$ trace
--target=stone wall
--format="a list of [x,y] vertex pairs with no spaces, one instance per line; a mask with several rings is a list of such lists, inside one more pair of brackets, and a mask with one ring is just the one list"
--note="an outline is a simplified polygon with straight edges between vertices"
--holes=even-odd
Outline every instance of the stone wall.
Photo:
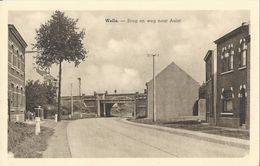
[[147,117],[147,96],[145,95],[146,96],[138,97],[136,99],[136,118],[142,118]]

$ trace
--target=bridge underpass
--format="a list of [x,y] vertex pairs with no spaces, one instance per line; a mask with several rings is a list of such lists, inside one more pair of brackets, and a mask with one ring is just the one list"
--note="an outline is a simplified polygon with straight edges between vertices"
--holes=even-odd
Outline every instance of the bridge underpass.
[[[134,116],[135,114],[135,100],[133,99],[128,99],[126,100],[97,100],[97,113],[99,117],[108,117],[121,115],[128,116]],[[117,114],[118,115],[112,113],[112,109],[116,104],[118,109],[119,105],[125,105],[123,110],[120,110],[125,113],[121,113]],[[132,109],[131,107],[126,107],[126,105],[132,105]],[[128,113],[129,112],[131,113]]]

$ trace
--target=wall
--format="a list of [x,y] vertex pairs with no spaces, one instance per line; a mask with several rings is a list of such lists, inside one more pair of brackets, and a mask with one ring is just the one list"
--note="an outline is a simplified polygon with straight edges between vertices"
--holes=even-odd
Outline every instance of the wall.
[[136,105],[135,103],[136,107],[136,111],[135,109],[136,113],[136,118],[142,118],[147,117],[147,96],[145,95],[141,96],[136,97]]
[[[199,83],[194,80],[174,63],[173,62],[156,76],[156,109],[157,111],[156,116],[158,121],[172,121],[179,117],[188,116],[192,116],[193,110],[193,106],[198,98]],[[148,118],[153,118],[153,81],[151,80],[148,84]]]
[[209,55],[207,59],[205,60],[206,76],[206,84],[205,88],[206,92],[205,96],[206,102],[206,112],[207,122],[212,125],[213,124],[215,124],[215,117],[214,100],[214,94],[215,72],[214,67],[215,69],[214,62],[215,64],[214,59],[215,55],[213,50],[212,50]]
[[205,117],[206,120],[206,100],[204,99],[199,99],[198,104],[198,116],[203,117]]

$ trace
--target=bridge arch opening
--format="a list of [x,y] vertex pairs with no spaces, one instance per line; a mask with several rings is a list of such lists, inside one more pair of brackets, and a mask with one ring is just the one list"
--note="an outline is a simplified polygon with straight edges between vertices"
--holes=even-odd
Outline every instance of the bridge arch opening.
[[122,103],[113,102],[109,103],[100,103],[100,116],[103,117],[128,117],[133,116],[134,106],[134,102],[128,102]]

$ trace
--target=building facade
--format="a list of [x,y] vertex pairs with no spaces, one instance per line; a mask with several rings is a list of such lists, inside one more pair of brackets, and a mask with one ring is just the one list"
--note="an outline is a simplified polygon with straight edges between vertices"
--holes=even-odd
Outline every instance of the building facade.
[[[236,128],[240,127],[245,128],[249,128],[250,116],[250,110],[249,106],[250,94],[249,96],[250,88],[249,74],[250,72],[250,43],[249,24],[242,24],[241,26],[223,36],[215,41],[217,48],[217,55],[216,62],[217,60],[216,89],[216,116],[215,118],[217,126],[232,127]],[[210,81],[210,67],[207,68],[207,65],[211,65],[208,59],[208,64],[206,60],[206,79]],[[208,109],[211,110],[212,96],[214,99],[214,94],[208,94],[211,98],[208,103],[209,107]],[[212,88],[212,84],[209,82],[209,88]],[[210,113],[209,118],[212,117]],[[212,113],[214,112],[208,111]]]
[[27,46],[26,42],[24,40],[17,30],[14,25],[10,24],[8,26],[8,101],[9,109],[8,107],[9,116],[11,121],[23,121],[24,119],[24,113],[26,108],[25,87],[25,50]]
[[206,99],[206,120],[209,124],[213,124],[213,126],[216,122],[216,101],[216,71],[215,66],[217,66],[213,63],[215,63],[215,56],[216,54],[214,50],[208,50],[205,57],[204,56],[205,66],[205,76],[206,80],[204,90],[205,93],[203,97],[204,98]]
[[[177,121],[185,117],[189,116],[193,116],[193,110],[197,100],[198,100],[198,91],[200,86],[198,82],[196,81],[185,72],[173,62],[163,70],[155,77],[156,99],[156,121],[161,121],[165,122],[172,121]],[[153,119],[153,80],[147,83],[147,89],[148,111],[147,116],[149,119]]]

